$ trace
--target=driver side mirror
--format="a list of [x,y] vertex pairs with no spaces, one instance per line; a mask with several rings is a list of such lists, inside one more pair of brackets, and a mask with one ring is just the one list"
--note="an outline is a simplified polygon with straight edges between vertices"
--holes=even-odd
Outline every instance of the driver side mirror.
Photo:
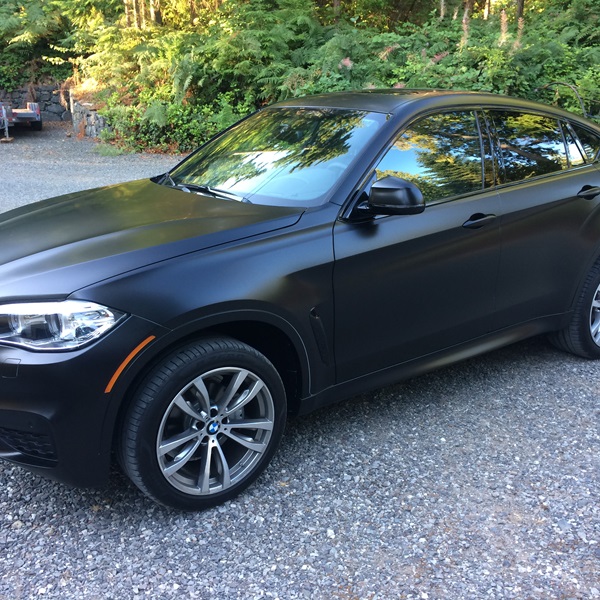
[[369,197],[367,202],[368,208],[372,214],[391,215],[409,215],[422,213],[425,208],[425,202],[422,193],[418,187],[407,180],[391,176],[387,176],[373,183],[370,190]]

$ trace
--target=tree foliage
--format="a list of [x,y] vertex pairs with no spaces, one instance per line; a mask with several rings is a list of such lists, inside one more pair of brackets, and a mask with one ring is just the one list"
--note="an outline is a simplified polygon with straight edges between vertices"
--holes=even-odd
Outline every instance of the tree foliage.
[[576,88],[583,98],[586,112],[600,115],[600,0],[437,0],[426,2],[405,0],[5,0],[0,6],[0,88],[12,88],[24,83],[71,77],[71,83],[92,91],[113,125],[113,136],[130,145],[188,149],[223,127],[265,103],[306,94],[369,87],[436,87],[492,91],[547,101],[581,112],[579,100],[569,86],[543,86],[559,81]]

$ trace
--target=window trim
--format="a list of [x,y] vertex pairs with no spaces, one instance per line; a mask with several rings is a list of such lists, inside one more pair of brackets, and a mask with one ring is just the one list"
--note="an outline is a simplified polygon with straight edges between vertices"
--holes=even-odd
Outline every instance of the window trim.
[[[492,178],[493,184],[489,187],[485,187],[485,169],[483,173],[483,191],[497,188],[500,182],[501,175],[504,171],[504,164],[499,160],[499,156],[496,148],[497,136],[496,138],[493,122],[488,116],[488,109],[484,107],[478,107],[476,110],[478,117],[480,131],[480,135],[482,139],[482,147],[483,159],[486,164],[490,162],[490,166],[492,173]],[[489,142],[490,160],[486,159],[484,145],[484,136],[483,129],[485,129],[485,138]]]

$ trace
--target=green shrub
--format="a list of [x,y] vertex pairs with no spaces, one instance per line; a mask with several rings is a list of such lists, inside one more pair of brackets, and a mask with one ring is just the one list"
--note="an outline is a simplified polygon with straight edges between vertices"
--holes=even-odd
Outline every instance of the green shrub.
[[[554,103],[580,113],[580,101],[569,86],[575,86],[583,98],[586,111],[600,116],[600,0],[527,0],[526,20],[515,21],[513,0],[495,2],[496,13],[486,20],[478,13],[463,23],[462,2],[447,0],[448,12],[444,20],[433,10],[440,2],[419,3],[414,23],[401,21],[410,13],[410,3],[387,0],[347,0],[336,14],[332,2],[307,0],[224,0],[216,5],[165,0],[161,3],[163,24],[126,28],[122,0],[6,0],[0,8],[0,87],[11,89],[27,81],[66,76],[74,64],[78,80],[94,81],[111,130],[102,137],[124,148],[187,152],[239,118],[273,101],[315,93],[371,87],[434,87],[497,92]],[[569,85],[547,86],[554,81]],[[496,12],[505,6],[506,14]]]
[[137,151],[151,149],[172,152],[188,152],[192,150],[241,118],[245,113],[230,104],[226,96],[221,96],[211,105],[198,106],[190,104],[185,105],[155,101],[145,108],[138,106],[118,106],[106,107],[100,111],[110,124],[110,130],[103,132],[101,139],[119,146]]

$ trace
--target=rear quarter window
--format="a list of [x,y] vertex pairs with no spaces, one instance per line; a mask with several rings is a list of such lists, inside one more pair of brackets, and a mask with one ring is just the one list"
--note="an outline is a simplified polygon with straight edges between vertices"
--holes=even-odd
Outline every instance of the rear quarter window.
[[575,167],[586,164],[588,161],[582,148],[575,135],[565,122],[563,122],[563,132],[569,158],[570,167]]
[[591,162],[600,159],[600,136],[597,135],[578,125],[571,123],[570,125],[575,134],[576,135],[587,158]]

